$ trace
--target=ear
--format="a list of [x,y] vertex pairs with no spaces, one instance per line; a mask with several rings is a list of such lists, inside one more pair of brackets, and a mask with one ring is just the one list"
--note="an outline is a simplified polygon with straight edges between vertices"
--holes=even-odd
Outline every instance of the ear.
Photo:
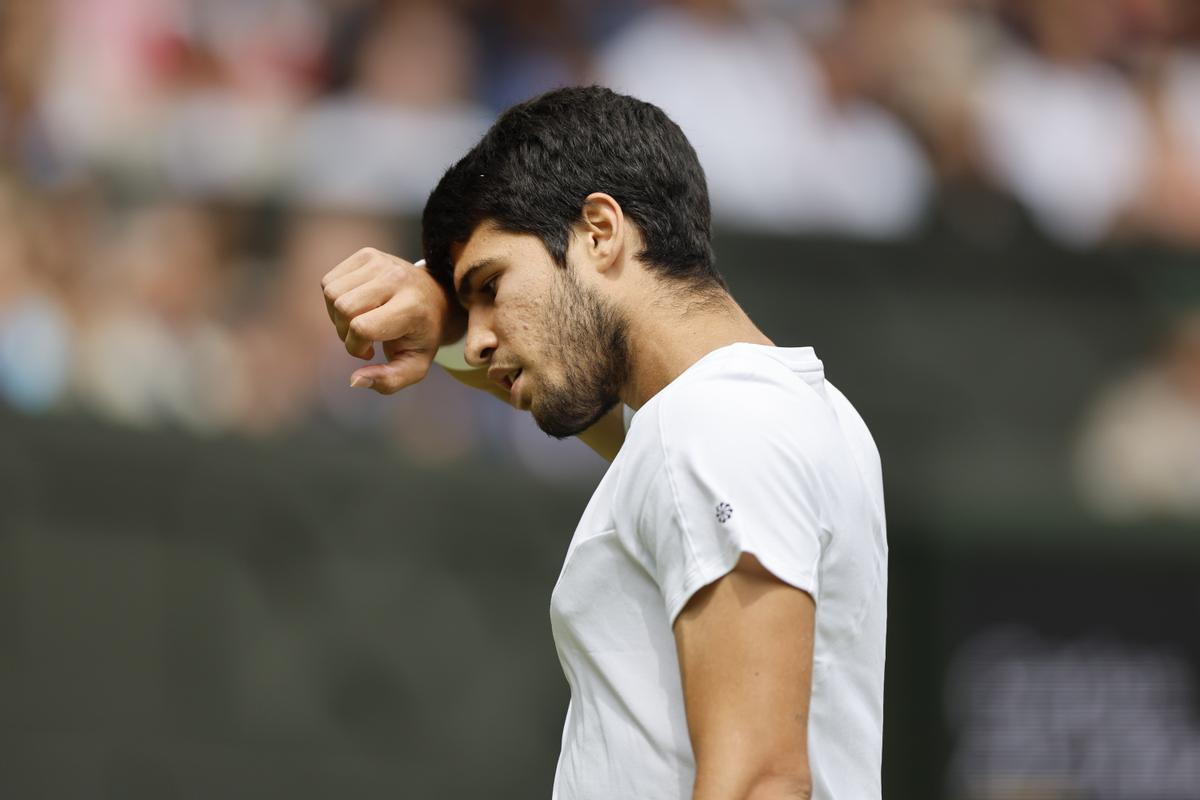
[[598,272],[606,272],[619,262],[626,233],[622,209],[615,199],[606,193],[597,192],[589,195],[583,203],[580,226],[581,254],[587,258]]

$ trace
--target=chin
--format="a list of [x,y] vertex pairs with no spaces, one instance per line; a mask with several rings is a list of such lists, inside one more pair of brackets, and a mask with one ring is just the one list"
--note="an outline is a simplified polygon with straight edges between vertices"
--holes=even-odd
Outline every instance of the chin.
[[582,433],[599,421],[615,404],[616,400],[605,404],[594,404],[586,408],[581,406],[560,412],[556,409],[547,409],[535,401],[531,405],[530,411],[538,427],[549,436],[559,439],[565,439]]
[[579,425],[562,419],[558,417],[544,417],[538,414],[536,408],[530,410],[536,423],[543,432],[556,439],[565,439],[583,432],[590,424]]

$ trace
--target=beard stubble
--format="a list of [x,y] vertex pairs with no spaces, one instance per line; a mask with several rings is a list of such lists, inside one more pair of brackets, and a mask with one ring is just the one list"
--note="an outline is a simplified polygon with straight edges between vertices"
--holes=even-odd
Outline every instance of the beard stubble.
[[619,310],[593,290],[578,283],[570,265],[556,275],[549,293],[547,307],[550,359],[563,365],[564,381],[544,387],[534,398],[531,412],[538,426],[550,436],[563,439],[586,430],[608,413],[619,401],[619,392],[628,379],[630,370],[628,321]]

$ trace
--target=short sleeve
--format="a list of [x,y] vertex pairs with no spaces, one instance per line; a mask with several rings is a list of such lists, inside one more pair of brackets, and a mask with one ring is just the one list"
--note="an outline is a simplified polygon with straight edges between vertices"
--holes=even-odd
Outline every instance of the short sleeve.
[[645,498],[637,523],[637,545],[644,565],[658,584],[671,624],[695,591],[729,573],[743,553],[752,553],[774,576],[819,600],[819,563],[828,539],[823,463],[827,457],[836,420],[814,390],[780,365],[779,374],[736,380],[721,378],[694,381],[662,402],[655,418],[661,465],[647,481]]

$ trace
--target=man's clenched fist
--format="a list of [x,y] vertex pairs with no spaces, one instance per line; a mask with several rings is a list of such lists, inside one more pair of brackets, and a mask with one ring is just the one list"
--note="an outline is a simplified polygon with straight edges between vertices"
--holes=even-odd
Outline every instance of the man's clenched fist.
[[387,363],[370,365],[356,370],[351,377],[351,386],[372,388],[383,394],[389,394],[420,381],[427,374],[439,346],[456,333],[460,324],[457,307],[427,271],[409,262],[372,248],[364,248],[336,266],[322,278],[322,286],[329,315],[349,354],[365,360],[373,358],[375,341],[381,343]]

